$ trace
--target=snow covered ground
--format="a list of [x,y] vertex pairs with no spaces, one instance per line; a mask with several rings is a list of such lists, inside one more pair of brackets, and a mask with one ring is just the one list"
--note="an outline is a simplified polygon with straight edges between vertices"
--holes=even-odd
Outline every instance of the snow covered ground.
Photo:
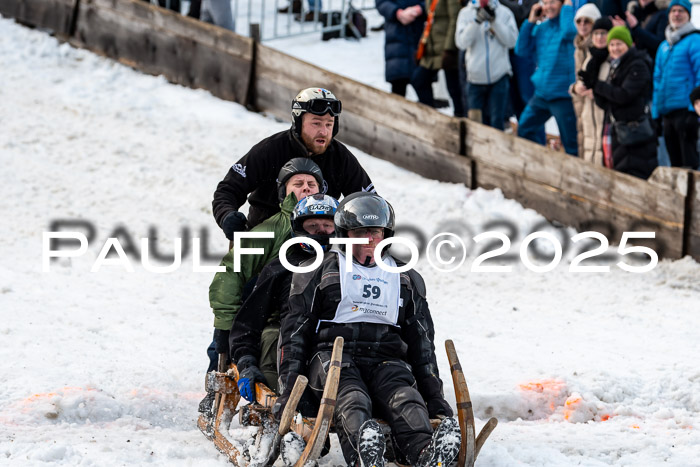
[[[159,251],[172,252],[173,237],[192,237],[203,228],[209,232],[208,249],[221,253],[227,243],[211,217],[211,194],[227,169],[259,139],[289,126],[212,97],[206,92],[182,88],[57,42],[48,36],[0,18],[0,213],[0,376],[0,465],[226,465],[226,461],[195,426],[212,326],[206,293],[213,273],[194,272],[190,254],[177,271],[163,275],[147,271],[132,257],[133,273],[107,264],[96,273],[89,272],[105,240],[120,226],[139,251],[139,237],[156,237]],[[424,258],[416,267],[425,277],[436,328],[439,362],[450,402],[455,403],[442,341],[453,338],[460,354],[480,426],[492,415],[501,421],[479,456],[479,466],[546,465],[697,465],[700,448],[700,374],[697,330],[700,326],[700,266],[692,260],[662,261],[648,274],[625,273],[612,263],[610,273],[568,273],[571,249],[559,267],[548,273],[533,273],[516,260],[510,273],[470,273],[473,253],[464,265],[452,273],[437,273]],[[462,186],[431,181],[354,150],[381,193],[395,206],[398,222],[426,228],[426,234],[451,229],[444,222],[468,224],[474,236],[491,220],[509,220],[524,237],[543,217],[494,191],[471,191]],[[56,219],[88,220],[97,233],[83,257],[52,262],[50,272],[42,273],[42,232]],[[343,465],[337,445],[323,465]],[[246,430],[234,427],[230,435],[244,438]]]

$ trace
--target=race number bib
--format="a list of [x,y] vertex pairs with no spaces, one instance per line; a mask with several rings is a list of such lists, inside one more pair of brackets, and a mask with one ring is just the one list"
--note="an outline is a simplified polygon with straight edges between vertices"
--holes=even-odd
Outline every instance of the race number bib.
[[[332,322],[345,323],[363,322],[396,325],[399,316],[400,286],[400,274],[386,271],[377,266],[371,267],[364,267],[355,263],[351,271],[346,271],[346,258],[341,252],[335,251],[338,255],[341,293],[341,300],[337,307],[336,314]],[[384,260],[386,264],[392,267],[396,267],[396,262],[388,255]]]

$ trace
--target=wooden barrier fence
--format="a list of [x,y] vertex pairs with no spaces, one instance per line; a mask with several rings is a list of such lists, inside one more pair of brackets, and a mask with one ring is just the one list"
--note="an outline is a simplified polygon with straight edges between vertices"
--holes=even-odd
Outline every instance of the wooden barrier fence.
[[429,178],[447,182],[462,183],[471,188],[500,188],[506,196],[540,212],[548,219],[583,230],[600,230],[615,244],[624,231],[655,231],[657,237],[650,243],[661,257],[676,258],[689,255],[700,261],[700,172],[661,167],[646,181],[584,162],[580,160],[471,121],[449,117],[432,109],[325,70],[233,33],[138,0],[1,0],[0,14],[29,26],[50,30],[59,38],[122,62],[149,74],[161,74],[174,83],[209,90],[212,94],[285,119],[290,118],[291,99],[299,89],[315,85],[330,89],[344,101],[339,139],[368,153]]

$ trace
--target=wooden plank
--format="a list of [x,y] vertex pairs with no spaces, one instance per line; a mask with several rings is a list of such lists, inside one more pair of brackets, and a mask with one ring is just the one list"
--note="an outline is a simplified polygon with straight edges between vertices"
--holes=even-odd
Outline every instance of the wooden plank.
[[[328,71],[265,46],[260,45],[256,52],[256,89],[258,93],[257,108],[275,113],[284,108],[288,114],[289,105],[296,92],[307,87],[320,86],[331,90],[343,103],[343,117],[348,114],[353,114],[371,121],[380,122],[389,128],[403,134],[410,135],[435,147],[454,153],[459,153],[460,145],[460,120],[440,113],[433,109],[410,101]],[[278,102],[275,97],[285,97]],[[341,136],[344,130],[341,122]]]
[[594,166],[583,161],[511,135],[505,135],[499,131],[468,120],[466,145],[467,155],[475,160],[477,165],[477,174],[480,163],[487,163],[493,167],[499,167],[504,173],[511,174],[551,187],[555,190],[564,192],[571,196],[581,197],[591,202],[642,217],[661,224],[667,224],[669,228],[681,229],[683,221],[682,207],[684,195],[672,189],[659,187],[644,180],[600,167]]
[[692,256],[695,260],[700,261],[700,172],[694,171],[691,175],[690,191],[687,206],[688,210],[686,232],[686,250],[684,253]]
[[80,4],[75,38],[78,44],[138,68],[142,71],[152,74],[162,74],[170,81],[190,87],[207,89],[218,97],[245,104],[252,65],[252,41],[232,33],[137,0],[83,0]]
[[[648,246],[655,250],[660,257],[679,258],[682,254],[682,225],[671,225],[666,222],[658,222],[610,203],[598,203],[593,200],[574,195],[552,186],[535,182],[516,173],[505,172],[501,167],[479,162],[477,166],[477,185],[486,189],[500,188],[506,197],[517,200],[525,206],[537,211],[550,221],[554,220],[573,227],[580,231],[591,230],[599,231],[605,235],[611,244],[618,244],[623,231],[656,231],[656,239],[637,243]],[[522,237],[528,234],[530,232],[523,232]],[[515,243],[515,239],[510,239]]]
[[70,33],[70,27],[74,11],[77,4],[77,0],[0,0],[0,14],[7,18],[13,18],[18,22],[25,25],[38,28],[47,29],[51,31],[58,36],[68,36]]

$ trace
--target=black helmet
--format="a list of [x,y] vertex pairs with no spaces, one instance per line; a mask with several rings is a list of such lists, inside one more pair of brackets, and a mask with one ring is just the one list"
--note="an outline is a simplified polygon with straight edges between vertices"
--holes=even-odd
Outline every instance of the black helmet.
[[366,192],[356,192],[344,198],[340,203],[334,217],[334,221],[336,228],[336,236],[341,237],[348,237],[347,231],[355,229],[369,227],[384,227],[384,238],[392,237],[394,233],[394,211],[391,205],[385,200],[377,194]]
[[328,90],[321,88],[308,88],[299,92],[292,102],[292,114],[293,128],[297,135],[301,136],[302,119],[302,115],[307,112],[317,115],[324,115],[329,114],[334,117],[334,125],[332,135],[335,137],[339,129],[339,116],[342,110],[342,103]]
[[280,203],[286,198],[286,182],[293,176],[299,174],[305,174],[312,175],[316,180],[319,186],[319,191],[321,192],[325,191],[323,173],[317,164],[308,158],[301,157],[292,159],[285,163],[278,175],[277,181],[278,191],[278,196]]
[[[323,246],[324,251],[327,251],[329,244],[329,238],[335,235],[311,234],[303,228],[303,224],[306,219],[313,218],[326,218],[332,220],[337,210],[339,204],[337,200],[331,196],[318,193],[319,194],[310,195],[298,202],[291,215],[291,227],[293,236],[307,237],[317,241]],[[301,244],[302,249],[309,252],[314,252],[313,247],[306,244]]]

